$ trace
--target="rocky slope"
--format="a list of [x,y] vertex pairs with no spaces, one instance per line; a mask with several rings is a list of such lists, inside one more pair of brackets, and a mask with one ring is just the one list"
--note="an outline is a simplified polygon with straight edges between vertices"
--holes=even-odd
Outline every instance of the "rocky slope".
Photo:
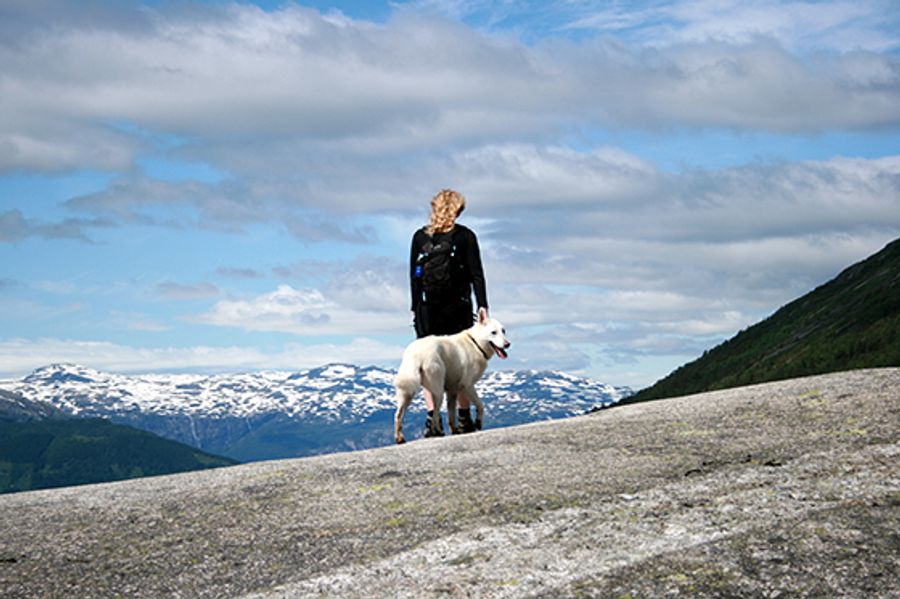
[[131,597],[567,597],[748,596],[898,597],[900,588],[900,368],[830,374],[615,408],[580,417],[349,453],[245,465],[204,472],[85,487],[0,496],[0,583],[4,596]]

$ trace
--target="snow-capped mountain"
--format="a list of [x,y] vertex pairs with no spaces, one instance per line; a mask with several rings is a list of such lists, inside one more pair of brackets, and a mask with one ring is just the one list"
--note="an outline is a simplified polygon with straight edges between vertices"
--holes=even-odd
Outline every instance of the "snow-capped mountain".
[[[382,368],[337,364],[296,372],[265,372],[206,376],[165,374],[130,376],[106,373],[71,364],[56,364],[38,369],[22,379],[0,380],[0,388],[34,400],[45,402],[73,415],[102,417],[139,428],[210,451],[245,461],[307,455],[390,444],[392,437],[395,371]],[[476,388],[486,405],[485,428],[493,428],[541,420],[568,417],[611,404],[632,393],[629,388],[612,386],[554,371],[489,371]],[[425,402],[415,401],[405,423],[414,437]]]
[[19,422],[38,421],[48,419],[70,418],[69,414],[58,409],[46,402],[29,400],[18,394],[0,389],[0,420]]

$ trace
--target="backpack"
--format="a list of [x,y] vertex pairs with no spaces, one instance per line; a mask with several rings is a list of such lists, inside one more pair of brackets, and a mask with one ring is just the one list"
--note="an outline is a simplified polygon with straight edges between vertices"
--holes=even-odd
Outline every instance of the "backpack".
[[456,255],[457,247],[453,240],[451,234],[446,235],[433,235],[423,246],[416,263],[416,276],[420,278],[425,295],[426,300],[440,300],[446,298],[454,288],[453,265]]

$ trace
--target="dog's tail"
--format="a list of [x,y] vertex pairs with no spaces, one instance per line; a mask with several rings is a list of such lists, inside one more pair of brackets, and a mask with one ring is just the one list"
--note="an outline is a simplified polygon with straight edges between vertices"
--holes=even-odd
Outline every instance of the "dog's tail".
[[406,354],[402,361],[395,380],[395,386],[398,392],[410,397],[414,396],[420,387],[422,382],[421,371],[421,365],[413,354]]

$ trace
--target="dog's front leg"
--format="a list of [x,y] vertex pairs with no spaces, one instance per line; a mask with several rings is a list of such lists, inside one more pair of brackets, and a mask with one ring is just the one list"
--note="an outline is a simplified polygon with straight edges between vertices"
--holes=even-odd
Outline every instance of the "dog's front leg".
[[475,430],[481,430],[482,428],[484,412],[484,406],[473,385],[464,390],[464,393],[470,403],[476,405],[476,411]]
[[432,424],[438,436],[443,436],[443,429],[441,412],[443,405],[443,377],[434,377],[425,379],[424,384],[432,399],[432,406],[429,406],[433,414]]

